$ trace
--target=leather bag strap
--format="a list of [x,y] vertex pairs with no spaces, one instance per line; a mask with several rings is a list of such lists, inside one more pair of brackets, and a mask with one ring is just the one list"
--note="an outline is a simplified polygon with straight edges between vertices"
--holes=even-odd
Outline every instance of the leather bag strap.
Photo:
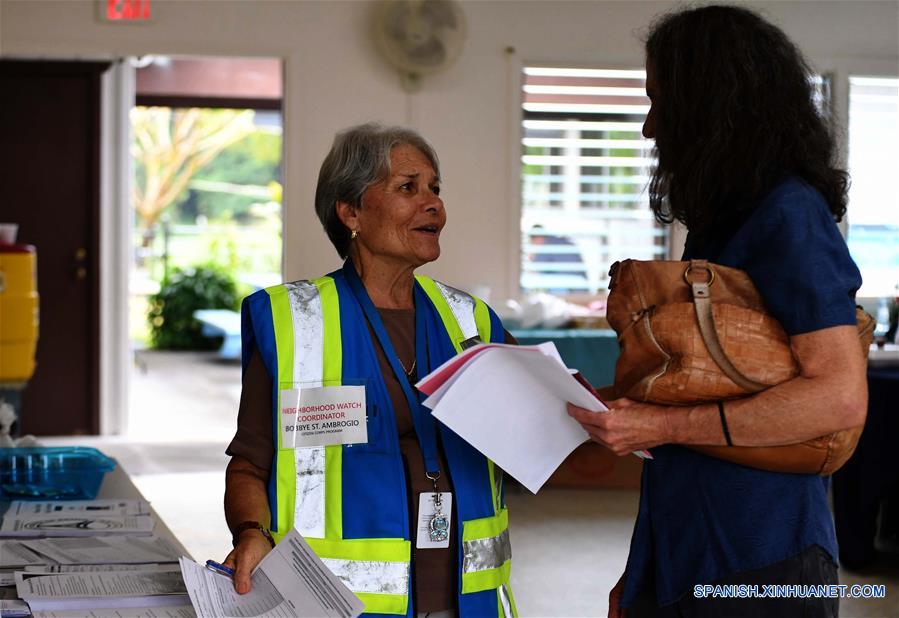
[[[706,260],[691,260],[684,274],[684,278],[691,287],[694,306],[701,335],[709,353],[718,366],[726,376],[743,389],[750,392],[758,392],[769,387],[769,385],[753,381],[741,373],[732,363],[725,352],[720,342],[714,320],[710,290],[715,281],[715,273]],[[690,278],[693,270],[704,270],[708,272],[708,281],[700,281]]]

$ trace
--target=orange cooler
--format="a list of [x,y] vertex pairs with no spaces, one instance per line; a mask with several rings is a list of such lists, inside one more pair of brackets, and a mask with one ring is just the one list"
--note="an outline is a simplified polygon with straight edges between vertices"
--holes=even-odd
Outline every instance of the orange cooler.
[[12,383],[25,382],[33,375],[35,367],[35,355],[38,335],[39,307],[36,279],[36,254],[35,247],[30,245],[4,244],[0,243],[0,382]]

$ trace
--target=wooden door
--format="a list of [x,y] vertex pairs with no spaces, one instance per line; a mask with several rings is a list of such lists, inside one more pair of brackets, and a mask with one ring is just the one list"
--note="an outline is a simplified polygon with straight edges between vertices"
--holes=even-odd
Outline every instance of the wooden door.
[[36,372],[22,394],[20,432],[41,435],[97,434],[99,430],[99,252],[100,78],[110,63],[84,62],[6,61],[0,63],[0,220],[19,223],[18,242],[36,245],[40,302],[40,321]]

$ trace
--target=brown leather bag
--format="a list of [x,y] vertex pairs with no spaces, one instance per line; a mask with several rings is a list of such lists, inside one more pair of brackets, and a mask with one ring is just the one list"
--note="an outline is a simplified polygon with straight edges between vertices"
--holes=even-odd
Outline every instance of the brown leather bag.
[[[606,318],[617,333],[621,352],[616,365],[615,384],[601,391],[605,398],[627,397],[634,400],[672,405],[683,405],[737,398],[753,394],[799,375],[799,368],[791,352],[789,338],[778,322],[768,314],[760,295],[745,271],[696,260],[688,262],[626,260],[612,265]],[[692,446],[694,450],[743,465],[771,471],[829,475],[844,464],[853,453],[864,426],[860,426],[793,445],[769,447]],[[874,320],[859,308],[857,312],[860,348],[866,359],[873,334]]]

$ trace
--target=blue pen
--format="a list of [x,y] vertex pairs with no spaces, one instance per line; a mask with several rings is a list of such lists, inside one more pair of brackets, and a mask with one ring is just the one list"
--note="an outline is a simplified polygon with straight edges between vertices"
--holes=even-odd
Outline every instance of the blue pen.
[[212,571],[219,574],[232,578],[234,574],[234,570],[233,569],[212,560],[207,560],[205,566]]

